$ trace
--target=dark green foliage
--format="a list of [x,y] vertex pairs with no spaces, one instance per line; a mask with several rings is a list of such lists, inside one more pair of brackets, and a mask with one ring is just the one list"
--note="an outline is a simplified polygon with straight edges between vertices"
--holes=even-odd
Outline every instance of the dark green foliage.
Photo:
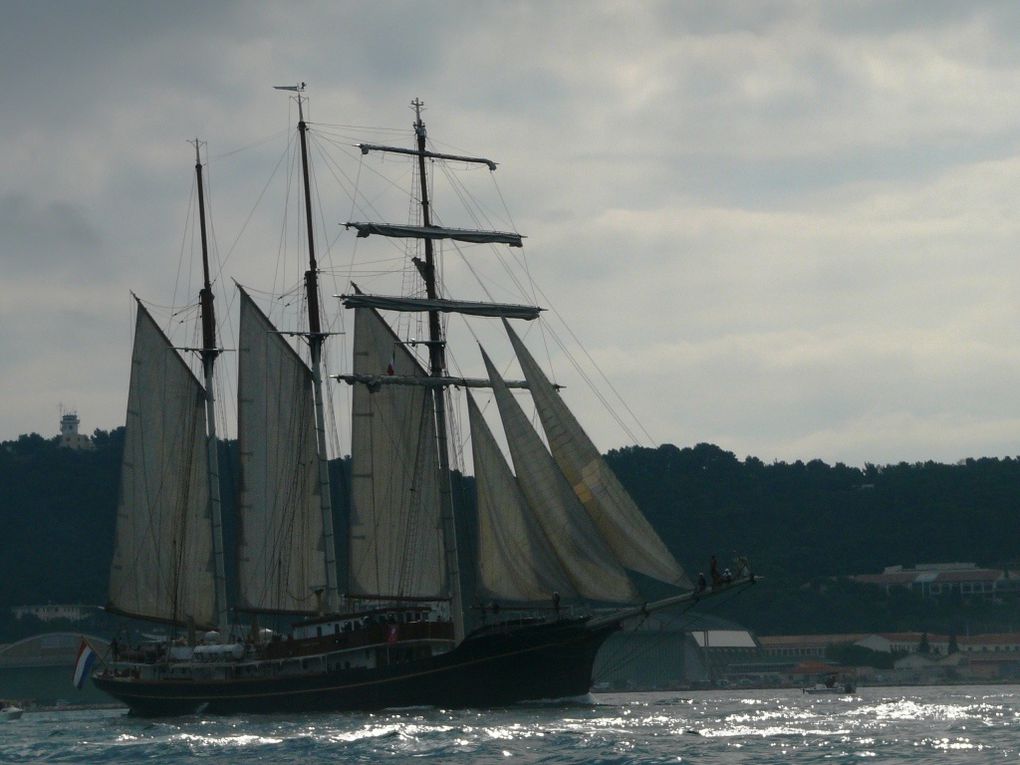
[[[925,463],[855,468],[818,461],[766,464],[753,457],[742,460],[711,444],[693,447],[625,448],[607,455],[611,466],[692,577],[707,571],[710,555],[717,554],[721,567],[730,566],[735,553],[746,554],[763,580],[744,596],[705,605],[764,634],[925,630],[944,634],[1017,628],[1016,602],[926,601],[905,590],[884,591],[847,580],[849,574],[878,572],[887,564],[965,560],[999,568],[1017,559],[1016,542],[1020,535],[1017,489],[1020,484],[1020,461],[1010,458],[969,460],[957,465]],[[95,432],[93,451],[73,451],[35,434],[0,444],[0,522],[4,531],[0,547],[0,607],[51,602],[104,604],[112,547],[123,429]],[[473,479],[457,475],[454,482],[460,544],[464,555],[464,588],[471,606],[474,550]],[[234,554],[237,529],[230,510],[237,477],[236,442],[220,447],[228,571]],[[340,569],[344,571],[349,458],[331,463]]]
[[891,564],[963,560],[994,566],[1017,558],[1015,541],[1020,533],[1020,463],[1012,458],[970,460],[958,465],[923,463],[857,469],[839,463],[832,467],[819,461],[765,464],[752,456],[741,462],[732,454],[707,443],[683,450],[667,444],[656,449],[633,447],[612,451],[606,456],[619,477],[678,556],[694,572],[707,565],[712,552],[728,562],[735,550],[749,555],[758,573],[803,581],[818,577],[878,572]]
[[728,565],[736,553],[747,555],[763,580],[743,598],[717,606],[719,612],[765,634],[884,631],[929,629],[947,632],[968,628],[975,632],[1016,628],[1017,602],[961,601],[959,597],[928,602],[902,588],[885,592],[844,579],[850,574],[879,572],[887,565],[947,561],[969,561],[995,568],[1017,559],[1016,541],[1020,536],[1020,461],[1011,458],[967,460],[952,466],[933,462],[856,468],[819,461],[765,464],[752,456],[742,461],[713,445],[702,444],[686,449],[664,444],[656,449],[633,447],[610,452],[606,459],[692,577],[708,569],[710,555],[717,554],[721,566]]
[[35,434],[0,444],[0,528],[4,529],[0,545],[0,606],[53,602],[68,603],[102,603],[105,596],[113,544],[114,523],[123,435],[123,428],[111,432],[95,431],[96,449],[77,451],[58,447],[58,439],[45,439]]

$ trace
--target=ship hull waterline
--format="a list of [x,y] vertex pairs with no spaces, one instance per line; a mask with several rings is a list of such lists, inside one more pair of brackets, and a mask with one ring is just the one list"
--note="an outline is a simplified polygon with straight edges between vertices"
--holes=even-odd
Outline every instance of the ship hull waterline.
[[451,651],[426,659],[373,669],[346,669],[309,675],[226,680],[144,680],[97,675],[92,678],[96,686],[127,706],[132,714],[144,717],[175,716],[192,714],[283,713],[325,711],[366,711],[395,707],[428,706],[451,708],[502,706],[523,701],[558,699],[587,695],[592,685],[592,669],[596,654],[605,640],[620,627],[618,623],[592,628],[576,621],[563,621],[505,631],[495,631],[469,637]]

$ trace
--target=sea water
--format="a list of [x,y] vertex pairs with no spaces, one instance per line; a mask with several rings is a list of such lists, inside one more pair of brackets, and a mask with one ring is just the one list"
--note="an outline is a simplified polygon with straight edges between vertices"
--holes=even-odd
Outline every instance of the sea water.
[[0,721],[0,763],[287,763],[406,762],[420,759],[444,763],[980,763],[1020,762],[1020,686],[956,686],[917,688],[862,688],[853,696],[809,696],[797,690],[734,690],[676,693],[595,694],[584,703],[519,705],[497,709],[449,710],[434,708],[388,710],[383,712],[221,717],[195,716],[157,720],[135,719],[122,710],[28,712],[18,721]]

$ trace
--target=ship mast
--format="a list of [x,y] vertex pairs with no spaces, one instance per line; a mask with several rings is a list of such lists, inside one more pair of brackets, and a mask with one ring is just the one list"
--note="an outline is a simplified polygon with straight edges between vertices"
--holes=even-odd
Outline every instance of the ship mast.
[[[338,377],[351,384],[386,385],[427,385],[434,417],[439,474],[439,506],[443,552],[455,639],[460,642],[464,635],[463,601],[452,494],[445,391],[450,385],[481,386],[489,387],[489,381],[449,377],[446,373],[446,348],[440,314],[446,312],[492,317],[537,318],[541,309],[528,306],[451,300],[439,297],[434,240],[442,239],[475,244],[502,244],[514,247],[522,247],[522,236],[515,232],[477,230],[439,226],[432,223],[425,158],[482,164],[494,170],[497,163],[485,158],[439,153],[426,149],[427,134],[421,115],[423,103],[417,99],[411,103],[415,113],[416,148],[412,149],[361,143],[357,145],[363,154],[371,152],[388,152],[416,156],[420,187],[421,225],[404,225],[379,222],[347,222],[345,226],[356,230],[359,237],[379,235],[389,238],[415,238],[423,241],[424,259],[416,257],[412,260],[425,283],[426,297],[383,296],[366,294],[355,288],[355,294],[341,296],[346,307],[419,312],[428,312],[429,339],[423,342],[430,348],[428,377],[343,375]],[[524,383],[511,383],[517,388]]]
[[[451,615],[454,626],[455,640],[459,642],[464,636],[463,608],[455,523],[452,498],[447,422],[445,387],[441,386],[431,390],[435,412],[440,479],[440,514],[443,530],[443,543],[448,583],[451,599]],[[416,98],[412,103],[416,117],[414,128],[417,139],[422,227],[431,228],[431,218],[425,160],[426,154],[426,129],[421,117],[422,102]],[[430,310],[428,314],[430,374],[436,379],[445,376],[445,344],[438,310]],[[438,299],[433,239],[424,238],[424,262],[416,258],[414,262],[425,283],[427,297],[430,301]]]
[[209,265],[202,166],[200,155],[200,143],[196,137],[194,142],[196,155],[196,170],[203,271],[204,280],[200,298],[203,339],[200,355],[204,373],[205,405],[207,425],[207,466],[209,478],[209,506],[212,525],[212,537],[214,557],[214,581],[216,602],[217,622],[224,640],[229,632],[229,620],[226,587],[218,454],[218,442],[215,415],[213,377],[215,362],[220,352],[216,342],[215,317]]
[[305,282],[309,323],[307,339],[310,348],[319,471],[319,491],[321,507],[326,577],[326,584],[321,607],[325,613],[334,613],[339,609],[332,507],[326,443],[322,386],[322,349],[326,334],[322,332],[320,319],[316,262],[307,145],[307,126],[303,116],[303,92],[306,85],[302,84],[289,89],[295,91],[299,110],[298,128],[300,139],[309,267],[305,274]]

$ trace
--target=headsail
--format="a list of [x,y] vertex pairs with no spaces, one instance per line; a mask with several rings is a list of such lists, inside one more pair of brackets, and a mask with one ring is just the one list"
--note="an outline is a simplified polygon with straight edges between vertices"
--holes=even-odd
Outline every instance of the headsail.
[[639,594],[589,518],[579,501],[488,357],[483,353],[520,486],[577,592],[586,599],[625,602],[637,600]]
[[109,609],[148,619],[209,625],[216,620],[204,411],[204,389],[145,308],[138,304],[131,371],[115,545],[109,592]]
[[549,601],[555,592],[567,598],[576,596],[574,589],[497,445],[472,396],[467,394],[477,499],[479,588],[486,595],[514,601]]
[[238,568],[239,607],[248,610],[315,613],[318,607],[313,590],[324,588],[325,581],[322,528],[311,371],[245,291],[241,288],[238,372],[238,433],[241,475]]
[[[446,582],[440,518],[439,475],[432,387],[420,386],[371,386],[356,384],[353,391],[352,420],[352,502],[350,526],[350,587],[353,594],[416,597],[445,596]],[[354,375],[395,375],[427,377],[426,372],[374,309],[355,308]]]
[[527,380],[554,459],[618,560],[627,568],[680,587],[691,588],[689,579],[619,481],[508,322],[503,322],[513,345],[522,370]]

